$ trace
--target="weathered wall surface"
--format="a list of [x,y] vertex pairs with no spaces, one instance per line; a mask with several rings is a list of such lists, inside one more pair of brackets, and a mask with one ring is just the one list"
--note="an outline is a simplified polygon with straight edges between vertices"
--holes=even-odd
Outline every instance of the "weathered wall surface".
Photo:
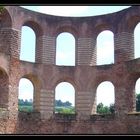
[[[140,76],[140,59],[134,59],[134,29],[140,20],[140,6],[134,6],[116,13],[98,16],[84,17],[66,17],[54,16],[38,13],[15,6],[6,6],[4,11],[0,16],[0,108],[1,106],[0,114],[0,133],[12,133],[35,134],[127,134],[140,134],[140,114],[135,111],[136,107],[135,102],[135,94],[134,90],[136,81]],[[57,84],[64,81],[72,84],[75,89],[75,99],[76,115],[71,118],[64,118],[61,116],[57,116],[54,112],[55,88]],[[76,61],[75,59],[76,66],[58,66],[55,64],[56,46],[56,40],[58,33],[67,32],[74,34],[76,45]],[[96,114],[96,91],[99,84],[104,81],[108,81],[112,82],[115,88],[115,115],[110,115],[100,116]],[[105,30],[109,30],[113,32],[114,36],[114,54],[115,60],[114,64],[97,66],[96,63],[96,43],[98,34]],[[22,26],[29,26],[34,30],[36,37],[36,54],[35,63],[34,63],[19,60],[21,45],[20,46],[21,38],[21,30]],[[20,78],[28,78],[33,84],[35,89],[34,92],[34,112],[28,113],[18,112],[18,89]]]

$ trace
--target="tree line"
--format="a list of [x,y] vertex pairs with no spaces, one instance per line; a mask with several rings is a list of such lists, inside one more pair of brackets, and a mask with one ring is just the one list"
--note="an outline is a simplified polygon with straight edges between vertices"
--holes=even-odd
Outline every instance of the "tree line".
[[[68,108],[73,111],[75,110],[75,107],[72,106],[72,103],[68,102],[70,101],[63,102],[60,100],[55,100],[55,106],[58,112],[63,112],[64,109],[66,112],[66,108],[68,111]],[[103,103],[99,103],[97,106],[97,113],[102,114],[111,114],[115,112],[115,106],[114,104],[110,104],[109,108],[108,106],[104,106],[104,105]],[[32,99],[28,100],[19,99],[18,105],[21,107],[26,106],[26,107],[29,106],[29,107],[32,106],[33,102],[33,101]],[[139,112],[140,110],[140,93],[138,94],[136,94],[136,111]]]
[[103,103],[99,103],[97,106],[97,113],[102,114],[111,114],[115,113],[115,105],[114,104],[110,104],[109,108],[108,106],[104,106]]
[[63,102],[60,100],[55,100],[55,106],[64,107],[71,107],[72,105],[73,104],[68,101],[64,102]]
[[21,106],[32,106],[33,102],[33,100],[32,99],[26,100],[28,99],[22,100],[24,99],[18,99],[18,105]]
[[[74,114],[75,112],[75,107],[72,106],[72,103],[68,102],[70,101],[63,102],[60,100],[55,100],[55,112],[65,114]],[[18,99],[18,105],[19,111],[29,112],[33,111],[33,105],[32,107],[33,104],[33,100],[32,99],[28,100],[27,99],[23,100],[24,99]]]
[[[115,112],[115,105],[114,104],[110,104],[109,108],[108,106],[104,106],[103,103],[99,103],[97,106],[97,113],[102,114],[107,114],[105,113],[110,114]],[[138,94],[136,94],[136,111],[139,112],[140,110],[140,93]]]
[[[26,100],[28,99],[22,100],[24,99],[18,99],[18,105],[23,106],[32,106],[33,102],[33,100],[32,99]],[[72,107],[72,103],[68,102],[70,101],[63,102],[60,100],[55,100],[55,106],[62,107]]]

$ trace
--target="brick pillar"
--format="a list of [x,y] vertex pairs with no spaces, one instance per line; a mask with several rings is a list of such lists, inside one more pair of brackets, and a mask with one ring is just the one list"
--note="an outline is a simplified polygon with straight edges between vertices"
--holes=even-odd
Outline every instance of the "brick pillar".
[[40,92],[40,88],[36,87],[38,86],[36,84],[34,91],[34,97],[33,101],[34,99],[33,106],[33,110],[39,112],[40,112],[40,97],[41,93]]
[[126,97],[127,111],[129,112],[133,112],[134,111],[135,113],[136,109],[136,100],[135,85],[135,81],[134,83],[135,79],[136,78],[132,79],[134,78],[130,79],[132,78],[128,79],[126,82],[126,86],[125,84],[126,88],[126,89],[125,93]]
[[[91,114],[96,114],[97,110],[97,97],[96,90],[92,92],[92,96],[91,101],[92,105],[91,103]],[[93,95],[93,93],[94,93],[94,94]]]
[[11,29],[11,33],[10,44],[10,53],[12,57],[19,59],[20,53],[20,48],[21,42],[20,44],[21,40],[21,35],[20,31],[15,29]]
[[92,92],[86,92],[88,91],[84,92],[78,92],[76,98],[76,112],[78,116],[79,119],[88,119],[90,117],[91,111],[91,101],[92,99],[91,98]]
[[78,50],[77,54],[77,58],[76,62],[77,60],[76,64],[79,65],[95,65],[96,63],[96,49],[95,45],[96,41],[92,38],[78,38],[77,48],[78,46],[77,52]]
[[126,103],[126,96],[127,96],[125,91],[126,91],[125,87],[116,87],[115,92],[115,107],[116,113],[118,116],[122,116],[127,113],[128,113],[128,108],[127,110],[128,107]]
[[[19,71],[19,57],[20,39],[20,31],[12,28],[2,28],[0,31],[0,38],[1,42],[0,43],[1,48],[0,50],[4,52],[6,57],[5,56],[5,63],[6,61],[8,66],[7,69],[9,73],[8,77],[7,86],[8,86],[6,92],[9,92],[5,94],[5,99],[3,99],[4,102],[8,109],[9,113],[9,117],[10,119],[14,119],[17,118],[17,113],[18,107],[17,109],[18,97],[18,85]],[[7,61],[8,59],[8,63]],[[6,79],[6,76],[5,77]]]
[[4,53],[9,55],[10,53],[11,55],[11,56],[15,58],[19,58],[20,40],[21,36],[20,38],[21,34],[20,36],[20,31],[12,28],[13,29],[9,28],[3,28],[1,29],[0,30],[0,51]]
[[18,95],[19,89],[18,91],[18,86],[11,84],[9,86],[9,102],[8,106],[9,114],[9,118],[12,120],[16,120],[18,116]]
[[118,33],[114,35],[114,41],[115,57],[115,61],[116,63],[120,62],[134,59],[134,34],[132,33],[124,32],[120,32],[122,33]]
[[44,36],[41,36],[37,38],[36,53],[36,61],[37,63],[50,64],[55,64],[55,44],[56,40],[55,42],[55,37],[51,37],[43,35]]
[[40,106],[41,118],[44,119],[50,119],[48,118],[52,117],[54,110],[54,93],[56,93],[52,90],[50,90],[42,89],[41,91],[40,102]]
[[18,114],[18,99],[19,91],[18,86],[19,88],[20,71],[20,64],[19,60],[13,57],[12,56],[10,62],[9,67],[10,71],[9,76],[9,112],[10,110],[9,114],[10,113],[9,115],[11,119],[16,119]]
[[9,90],[8,85],[9,81],[9,77],[8,76],[4,71],[0,69],[0,108],[8,108],[8,100],[9,92],[8,94]]
[[92,49],[92,55],[90,65],[92,66],[96,65],[97,61],[97,51],[96,42],[96,38],[92,38],[92,47],[91,45]]
[[35,54],[36,52],[35,58],[35,62],[38,63],[42,63],[43,47],[45,44],[45,36],[39,36],[41,37],[37,37],[36,40],[36,50]]
[[0,52],[7,54],[10,54],[10,37],[9,32],[10,32],[7,28],[3,28],[1,29],[0,30]]

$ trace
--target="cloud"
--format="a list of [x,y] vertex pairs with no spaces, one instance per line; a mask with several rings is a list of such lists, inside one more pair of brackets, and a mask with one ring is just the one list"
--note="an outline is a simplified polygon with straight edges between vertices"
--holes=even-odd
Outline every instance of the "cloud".
[[39,6],[38,11],[44,13],[53,15],[66,16],[75,16],[86,11],[88,8],[88,6]]

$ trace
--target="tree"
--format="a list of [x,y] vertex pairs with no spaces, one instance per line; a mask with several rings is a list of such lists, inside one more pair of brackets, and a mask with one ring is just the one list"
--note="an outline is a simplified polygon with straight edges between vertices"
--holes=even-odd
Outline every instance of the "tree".
[[101,114],[105,114],[109,113],[109,107],[103,105],[103,103],[99,103],[97,106],[97,113]]
[[115,111],[115,105],[114,104],[110,104],[110,105],[109,109],[110,113],[114,113]]
[[55,106],[63,107],[61,106],[66,107],[71,107],[72,105],[73,104],[68,101],[64,102],[63,102],[60,100],[55,100]]
[[22,99],[18,99],[18,105],[20,106],[24,105],[24,100]]
[[32,106],[33,102],[31,98],[28,102],[27,98],[25,101],[22,99],[18,99],[18,105],[21,106],[26,106],[24,105],[28,106]]
[[[101,114],[110,113],[114,113],[115,111],[115,105],[114,104],[110,104],[110,106],[108,107],[104,106],[103,103],[99,103],[97,106],[97,113]],[[136,111],[139,112],[140,110],[140,93],[138,94],[136,94]]]
[[55,106],[59,106],[59,107],[63,106],[63,104],[61,100],[55,100]]
[[97,113],[102,114],[111,114],[115,112],[115,108],[114,104],[110,104],[109,108],[108,106],[104,106],[103,103],[99,103],[97,106]]
[[68,101],[66,101],[65,104],[65,106],[72,106],[72,104]]
[[140,93],[138,94],[136,94],[136,111],[140,111]]

